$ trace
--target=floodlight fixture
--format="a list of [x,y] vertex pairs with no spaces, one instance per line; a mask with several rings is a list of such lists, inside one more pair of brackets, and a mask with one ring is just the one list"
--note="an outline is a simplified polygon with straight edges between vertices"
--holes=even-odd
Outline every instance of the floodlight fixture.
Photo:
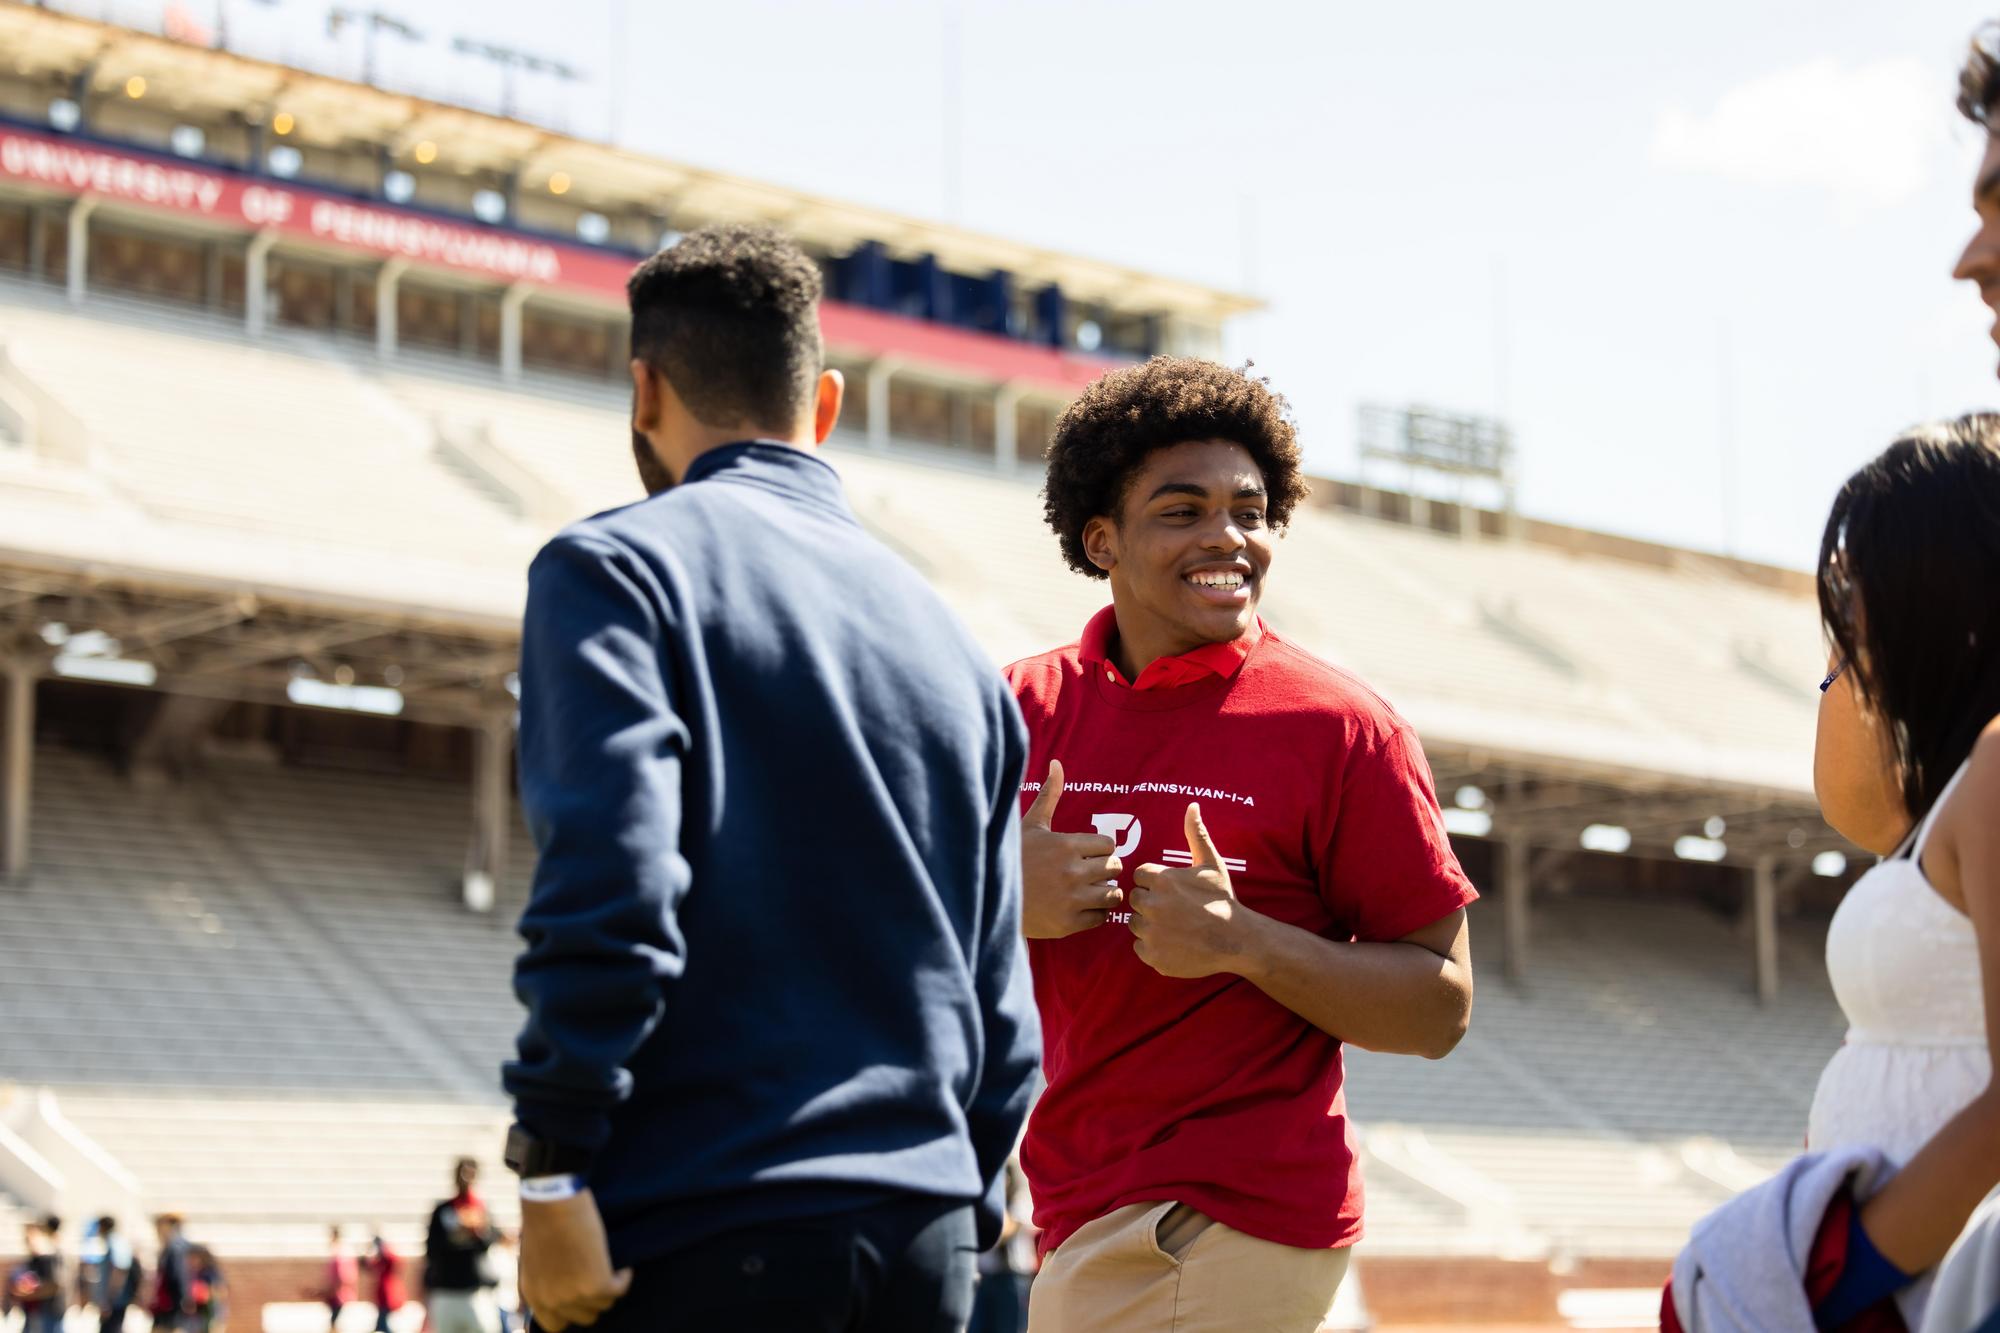
[[1471,810],[1454,807],[1443,810],[1443,823],[1448,833],[1464,836],[1483,837],[1490,835],[1493,824],[1492,816],[1484,810]]
[[1629,829],[1622,826],[1599,823],[1588,825],[1582,830],[1579,840],[1580,846],[1586,850],[1610,854],[1624,854],[1631,848],[1632,836]]
[[1720,840],[1689,835],[1678,838],[1674,844],[1674,853],[1681,859],[1710,863],[1721,862],[1727,855],[1727,846]]

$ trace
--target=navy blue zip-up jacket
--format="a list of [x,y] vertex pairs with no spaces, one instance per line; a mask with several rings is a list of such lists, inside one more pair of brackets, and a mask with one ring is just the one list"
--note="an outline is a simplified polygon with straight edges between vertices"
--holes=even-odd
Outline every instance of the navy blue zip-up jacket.
[[521,1122],[543,1139],[596,1153],[588,1175],[619,1265],[644,1260],[739,1226],[838,1212],[913,1193],[978,1202],[982,1245],[999,1237],[1005,1161],[1024,1120],[1040,1055],[1039,1027],[1019,924],[1018,802],[1026,733],[1008,689],[963,627],[911,568],[861,528],[828,464],[790,446],[751,441],[702,454],[672,491],[577,523],[549,542],[531,567],[520,673],[521,796],[540,852],[514,983],[529,1016],[504,1080]]

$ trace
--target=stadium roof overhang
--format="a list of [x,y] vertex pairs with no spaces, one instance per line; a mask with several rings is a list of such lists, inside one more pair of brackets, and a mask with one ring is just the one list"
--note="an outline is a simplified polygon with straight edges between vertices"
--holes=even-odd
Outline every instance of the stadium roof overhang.
[[388,146],[395,153],[426,139],[440,147],[440,164],[539,184],[559,170],[572,180],[570,197],[585,207],[655,213],[680,226],[714,220],[759,220],[782,226],[808,243],[839,251],[872,239],[903,255],[933,254],[946,268],[973,273],[1002,268],[1026,283],[1058,283],[1071,298],[1135,313],[1157,312],[1213,323],[1261,308],[1262,302],[1239,293],[831,199],[574,137],[511,119],[132,30],[20,5],[0,5],[0,46],[17,73],[72,80],[82,77],[97,91],[114,91],[135,75],[147,80],[148,94],[192,115],[222,120],[264,120],[281,109],[296,118],[293,141],[335,148]]
[[[164,692],[311,706],[333,696],[317,690],[302,698],[295,681],[392,688],[401,696],[401,716],[450,725],[477,725],[514,706],[509,682],[518,662],[518,626],[509,618],[413,608],[220,579],[177,578],[95,562],[70,564],[15,556],[0,560],[0,657],[38,659],[56,673],[147,686]],[[1822,851],[1855,852],[1822,821],[1810,794],[1721,774],[1676,773],[1525,750],[1496,751],[1432,732],[1424,739],[1442,803],[1463,818],[1483,817],[1488,830],[1470,835],[1520,843],[1541,852],[1586,852],[1579,835],[1592,825],[1621,830],[1630,838],[1626,854],[1663,860],[1696,859],[1750,868],[1767,857],[1801,869]],[[93,633],[91,658],[64,659],[64,641]],[[151,679],[134,680],[106,662],[147,665]],[[1677,844],[1702,838],[1702,854],[1690,859]]]
[[[1630,840],[1621,854],[1664,860],[1693,860],[1748,868],[1767,858],[1804,867],[1823,851],[1856,857],[1856,848],[1826,825],[1810,792],[1759,783],[1723,773],[1698,776],[1527,751],[1499,752],[1454,742],[1448,735],[1424,738],[1441,801],[1449,809],[1458,808],[1457,793],[1469,788],[1466,810],[1491,820],[1487,836],[1497,841],[1518,840],[1539,851],[1580,853],[1611,848],[1586,846],[1580,839],[1587,828],[1621,831]],[[1683,839],[1700,840],[1690,848]]]
[[[475,727],[515,707],[509,684],[518,660],[518,630],[512,625],[306,596],[277,589],[257,591],[240,584],[173,580],[97,565],[71,566],[0,559],[0,659],[30,662],[47,674],[231,700],[340,707],[351,697],[363,711],[389,711],[414,720]],[[389,690],[397,697],[393,711],[382,704]]]

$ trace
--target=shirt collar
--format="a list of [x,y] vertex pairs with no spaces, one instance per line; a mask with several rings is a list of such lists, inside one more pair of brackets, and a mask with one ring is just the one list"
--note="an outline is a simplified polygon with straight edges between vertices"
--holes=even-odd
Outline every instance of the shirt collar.
[[[1266,632],[1261,617],[1256,617],[1245,633],[1234,640],[1201,645],[1183,654],[1159,658],[1142,669],[1130,688],[1142,691],[1185,685],[1211,675],[1231,679]],[[1103,666],[1110,681],[1120,685],[1128,684],[1111,656],[1110,645],[1117,632],[1115,606],[1107,606],[1095,615],[1083,630],[1079,645],[1082,662]]]
[[720,446],[700,454],[688,466],[679,484],[686,485],[726,474],[764,483],[786,491],[837,499],[842,495],[839,477],[831,465],[812,451],[773,440],[753,439]]

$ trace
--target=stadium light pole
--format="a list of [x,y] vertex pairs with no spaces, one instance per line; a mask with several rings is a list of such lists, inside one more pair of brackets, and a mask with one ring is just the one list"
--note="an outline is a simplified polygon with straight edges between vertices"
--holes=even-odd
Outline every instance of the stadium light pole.
[[622,120],[625,76],[624,67],[628,13],[626,0],[610,0],[610,47],[607,53],[608,101],[608,121],[606,142],[616,145],[622,128]]
[[[231,49],[229,39],[229,17],[233,0],[217,0],[216,10],[214,46],[217,50],[227,51]],[[267,9],[277,9],[281,0],[248,0],[248,2]]]
[[388,31],[409,41],[418,42],[423,41],[423,33],[399,17],[380,10],[366,10],[337,6],[329,9],[327,16],[327,36],[334,39],[348,24],[358,24],[364,27],[364,42],[362,82],[373,87],[376,83],[375,66],[378,33]]
[[515,101],[515,71],[547,74],[563,82],[582,82],[585,76],[579,71],[555,59],[521,49],[458,35],[451,43],[454,51],[488,61],[498,66],[502,72],[501,116],[511,119],[516,118]]
[[962,12],[960,0],[947,0],[944,6],[943,101],[941,123],[943,160],[944,214],[947,221],[958,222],[961,204],[962,141]]
[[1734,557],[1736,553],[1737,539],[1735,506],[1736,438],[1735,392],[1729,321],[1726,316],[1717,321],[1717,379],[1718,435],[1720,472],[1719,482],[1724,554]]

